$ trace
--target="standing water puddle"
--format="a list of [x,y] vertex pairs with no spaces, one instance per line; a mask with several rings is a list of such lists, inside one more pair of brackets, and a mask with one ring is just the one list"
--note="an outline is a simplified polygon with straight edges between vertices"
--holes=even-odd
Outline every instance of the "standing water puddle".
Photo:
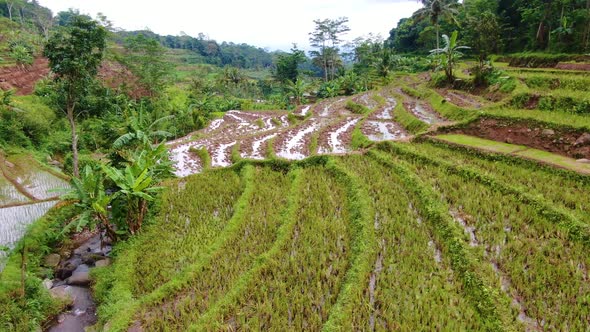
[[360,119],[356,119],[348,120],[346,123],[336,130],[331,132],[329,135],[329,139],[328,143],[330,148],[320,148],[319,151],[320,154],[331,153],[345,153],[349,150],[345,147],[340,138],[341,135],[346,132],[357,123]]
[[300,151],[303,147],[304,143],[304,138],[318,129],[319,125],[318,123],[313,123],[305,128],[300,130],[292,137],[286,141],[285,147],[278,152],[277,156],[287,159],[294,160],[301,160],[307,157]]
[[363,132],[370,140],[375,141],[397,140],[402,139],[407,137],[407,134],[397,124],[390,122],[370,121],[366,121]]
[[411,108],[413,113],[422,121],[428,124],[433,124],[437,123],[442,122],[442,120],[439,116],[419,102],[416,102],[410,105]]

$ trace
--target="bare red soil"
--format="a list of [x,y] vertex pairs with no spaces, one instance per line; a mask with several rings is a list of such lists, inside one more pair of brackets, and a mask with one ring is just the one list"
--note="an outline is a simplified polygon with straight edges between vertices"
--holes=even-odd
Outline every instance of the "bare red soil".
[[510,122],[484,118],[471,124],[466,128],[451,130],[452,133],[465,134],[507,143],[523,145],[577,159],[584,158],[590,158],[590,133],[560,129],[552,129],[544,128],[523,121],[519,122]]
[[[0,68],[0,89],[5,90],[15,89],[17,95],[27,95],[33,93],[36,83],[50,74],[49,64],[47,58],[35,58],[33,65],[27,67],[15,66],[4,67]],[[141,86],[137,77],[132,74],[127,68],[117,62],[105,61],[99,69],[98,77],[109,87],[115,89],[121,89],[133,98],[138,98],[149,95],[149,92]]]
[[25,68],[18,66],[4,67],[0,69],[0,88],[3,90],[15,89],[17,95],[25,95],[30,94],[33,92],[35,84],[49,74],[48,60],[44,58],[37,58],[31,66]]

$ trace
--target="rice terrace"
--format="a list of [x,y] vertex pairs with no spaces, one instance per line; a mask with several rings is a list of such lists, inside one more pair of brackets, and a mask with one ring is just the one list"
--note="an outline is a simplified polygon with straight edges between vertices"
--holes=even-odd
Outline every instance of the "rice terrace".
[[[400,20],[386,38],[373,34],[353,39],[355,16],[314,20],[305,50],[294,45],[289,52],[214,40],[205,35],[160,35],[149,30],[129,31],[114,27],[104,14],[93,16],[74,9],[53,13],[52,1],[0,1],[0,326],[3,331],[590,331],[590,1],[423,0],[395,2],[389,6],[408,7],[412,16]],[[358,0],[358,8],[386,5]]]

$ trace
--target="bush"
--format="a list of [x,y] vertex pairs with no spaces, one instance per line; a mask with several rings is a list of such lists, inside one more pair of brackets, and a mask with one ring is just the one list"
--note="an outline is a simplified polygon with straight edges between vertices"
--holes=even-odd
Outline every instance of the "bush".
[[358,114],[362,115],[367,114],[371,112],[371,110],[365,106],[354,102],[349,100],[346,104],[345,107],[347,109],[356,114]]

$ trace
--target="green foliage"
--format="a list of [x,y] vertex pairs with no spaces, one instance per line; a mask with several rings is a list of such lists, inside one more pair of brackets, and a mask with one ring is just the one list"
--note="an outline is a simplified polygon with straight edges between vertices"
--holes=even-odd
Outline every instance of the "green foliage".
[[300,105],[306,103],[305,96],[310,88],[310,84],[302,79],[298,78],[295,82],[287,81],[285,87],[286,92],[296,105]]
[[340,58],[338,45],[342,42],[341,36],[351,30],[347,25],[348,21],[348,17],[341,17],[336,19],[321,19],[314,20],[315,30],[309,34],[309,39],[311,46],[318,49],[310,52],[315,64],[323,69],[324,77],[324,81],[333,80],[336,76],[336,72],[342,65],[342,59]]
[[109,206],[113,200],[112,196],[107,195],[104,189],[104,174],[97,168],[86,165],[81,173],[79,178],[72,178],[71,183],[72,189],[60,198],[63,200],[71,200],[75,201],[75,205],[82,211],[73,222],[72,222],[62,231],[66,234],[70,232],[72,227],[75,227],[77,233],[84,229],[98,229],[102,232],[106,232],[107,236],[116,242],[117,235],[109,220],[108,212]]
[[164,55],[165,49],[157,40],[146,36],[140,33],[135,36],[128,37],[125,42],[125,48],[126,52],[124,61],[134,74],[138,76],[143,87],[150,92],[152,97],[161,94],[165,88],[172,69],[171,64],[164,59]]
[[363,115],[370,113],[371,111],[369,108],[363,105],[357,103],[351,100],[348,100],[345,106],[345,108],[356,114]]
[[453,71],[456,64],[459,58],[463,55],[460,51],[462,49],[470,49],[466,46],[459,46],[457,42],[458,35],[458,31],[454,31],[451,36],[443,35],[444,47],[435,49],[430,51],[432,55],[437,56],[440,62],[440,67],[443,68],[448,82],[451,83],[454,81],[455,77]]
[[106,47],[106,30],[96,22],[84,16],[76,15],[70,20],[68,25],[59,29],[47,42],[44,49],[44,54],[49,60],[49,64],[54,76],[55,85],[57,92],[56,96],[59,107],[66,112],[70,124],[72,137],[73,171],[74,176],[79,176],[79,169],[76,127],[76,116],[81,110],[76,109],[76,105],[89,93],[89,88],[94,81]]
[[581,61],[588,60],[588,56],[572,54],[555,54],[543,53],[528,52],[524,53],[516,53],[499,58],[498,61],[503,62],[508,62],[510,66],[515,67],[538,68],[548,68],[555,67],[559,62],[576,61],[576,60]]
[[304,51],[298,50],[295,44],[291,50],[291,53],[279,54],[276,58],[274,62],[275,70],[274,68],[273,76],[277,81],[281,82],[285,82],[289,81],[294,82],[299,78],[299,65],[305,61],[306,57]]
[[[59,207],[51,210],[42,218],[30,226],[25,236],[19,242],[10,255],[7,263],[0,275],[0,329],[8,331],[29,331],[38,329],[50,317],[60,312],[65,304],[54,300],[41,283],[47,272],[41,266],[43,259],[63,237],[61,230],[64,225],[76,212],[76,208],[72,206]],[[24,297],[22,297],[21,270],[21,262],[23,248],[24,250],[26,263]]]
[[203,165],[203,169],[209,169],[211,166],[211,157],[207,149],[204,147],[197,149],[193,147],[192,146],[189,150],[189,151],[195,154],[201,161],[201,165]]

